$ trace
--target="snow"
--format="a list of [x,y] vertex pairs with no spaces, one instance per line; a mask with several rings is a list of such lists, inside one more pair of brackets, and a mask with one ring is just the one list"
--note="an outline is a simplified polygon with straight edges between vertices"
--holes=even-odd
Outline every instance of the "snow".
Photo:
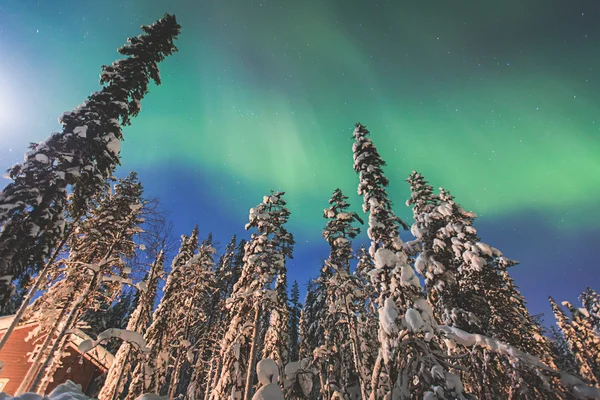
[[136,288],[140,291],[145,292],[148,290],[148,285],[145,281],[141,281],[135,284]]
[[277,382],[279,377],[279,370],[277,365],[273,359],[265,358],[258,362],[257,367],[257,373],[259,382],[264,385],[267,385],[271,383]]
[[416,259],[415,262],[415,268],[418,273],[421,274],[426,270],[427,266],[427,264],[422,254],[419,254]]
[[166,396],[162,396],[150,393],[146,393],[148,394],[144,394],[136,398],[136,400],[165,400],[169,398]]
[[313,383],[312,374],[308,373],[302,373],[297,375],[298,382],[302,391],[304,395],[308,397],[311,392],[313,387]]
[[398,309],[395,303],[392,298],[388,297],[384,303],[384,307],[379,309],[379,320],[381,328],[385,331],[385,333],[391,336],[398,332],[398,327],[396,323],[399,313]]
[[401,285],[404,286],[413,286],[417,288],[421,289],[421,285],[419,280],[414,271],[411,267],[407,265],[403,265],[401,268]]
[[347,221],[351,221],[353,218],[352,214],[347,212],[340,212],[339,214],[338,212],[337,219],[340,220]]
[[87,129],[88,129],[87,125],[83,125],[85,126],[78,126],[74,128],[73,133],[78,136],[84,138],[86,137]]
[[27,393],[14,397],[10,396],[4,392],[0,393],[0,400],[10,400],[8,399],[17,400],[92,400],[82,393],[80,385],[76,384],[69,380],[66,381],[66,382],[58,386],[47,396],[43,396],[33,393]]
[[121,144],[120,140],[115,137],[114,133],[110,132],[106,137],[106,144],[107,150],[111,152],[114,155],[118,155],[120,151],[120,148]]
[[446,386],[449,390],[453,390],[457,393],[462,393],[463,391],[463,385],[461,380],[459,376],[451,373],[446,373]]
[[39,162],[44,164],[48,164],[49,163],[49,159],[46,155],[39,153],[38,152],[35,156],[35,160]]
[[284,398],[283,393],[281,389],[276,383],[271,383],[261,387],[261,388],[256,392],[252,398],[254,400],[283,400]]
[[138,348],[143,349],[146,347],[146,341],[141,334],[123,329],[113,328],[109,328],[99,334],[96,341],[89,340],[84,340],[79,344],[78,349],[80,352],[84,353],[89,351],[103,341],[107,341],[112,338],[117,338],[129,343],[135,344]]
[[380,269],[387,267],[394,267],[398,260],[397,254],[388,249],[381,248],[375,253],[374,260],[375,268]]
[[431,374],[434,379],[444,379],[445,377],[445,372],[442,366],[438,364],[435,364],[431,369]]
[[95,345],[94,341],[90,339],[85,339],[87,340],[83,340],[78,346],[78,351],[82,353],[85,353],[91,350]]
[[129,206],[130,210],[136,212],[134,211],[139,211],[143,206],[143,204],[137,203],[135,204],[130,204]]
[[408,327],[414,332],[418,332],[423,327],[424,323],[420,313],[416,310],[412,308],[409,308],[406,312],[405,316],[404,318],[407,323]]
[[300,368],[300,363],[298,362],[290,362],[286,366],[285,365],[284,372],[286,379],[293,380],[296,378],[297,373]]

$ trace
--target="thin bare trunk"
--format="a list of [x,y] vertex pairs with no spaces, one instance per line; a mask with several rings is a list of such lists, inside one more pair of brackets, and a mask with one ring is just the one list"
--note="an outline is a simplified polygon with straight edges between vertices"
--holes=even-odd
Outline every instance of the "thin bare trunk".
[[41,382],[43,378],[45,381],[48,377],[44,375],[54,357],[55,353],[58,349],[59,345],[79,315],[79,308],[81,304],[91,291],[91,288],[95,285],[98,278],[98,273],[95,272],[93,277],[88,285],[79,298],[75,302],[71,308],[71,312],[59,333],[51,348],[35,378],[31,386],[31,390],[35,392]]
[[352,351],[355,364],[358,371],[360,382],[362,399],[366,400],[368,396],[367,382],[367,378],[363,363],[363,357],[362,353],[360,349],[360,344],[358,334],[358,330],[354,314],[351,314],[349,305],[345,299],[346,313],[347,317],[349,321],[351,336]]
[[18,395],[25,393],[30,389],[31,381],[39,369],[39,365],[46,351],[53,339],[55,333],[67,312],[66,304],[68,304],[74,299],[74,292],[71,292],[69,297],[55,322],[50,330],[47,334],[39,350],[34,359],[30,368],[21,383],[15,394]]
[[203,400],[208,400],[209,398],[212,386],[212,382],[211,382],[216,363],[215,356],[214,351],[210,361],[211,364],[208,373],[207,379],[205,379],[206,383],[206,386],[203,398]]
[[258,346],[257,340],[259,331],[259,325],[261,306],[258,302],[255,307],[254,329],[252,342],[247,371],[245,393],[243,399],[246,400],[251,400],[252,384],[254,377],[255,364],[256,364],[255,360]]
[[370,400],[377,400],[377,392],[382,366],[382,351],[380,348],[373,371],[371,382],[371,391]]
[[[174,369],[171,378],[168,395],[170,400],[174,398],[178,386],[181,373],[180,372],[181,368],[183,353],[179,351],[174,365]],[[196,296],[199,285],[198,279],[197,278],[193,285],[194,289],[191,296],[189,298],[189,303],[185,310],[188,310],[186,317],[184,321],[184,331],[183,338],[187,341],[189,334],[189,330],[191,321],[192,313],[189,311]]]

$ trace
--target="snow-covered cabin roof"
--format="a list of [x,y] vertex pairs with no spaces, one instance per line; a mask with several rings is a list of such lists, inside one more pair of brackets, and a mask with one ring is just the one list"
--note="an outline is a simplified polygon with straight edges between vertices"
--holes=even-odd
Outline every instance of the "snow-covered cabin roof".
[[[86,358],[104,368],[109,369],[115,357],[103,347],[98,345],[96,346],[88,352],[81,354]],[[78,347],[81,342],[85,340],[93,340],[81,330],[76,329],[71,331],[68,342],[75,350],[79,352]],[[7,330],[14,319],[14,315],[0,317],[0,332]],[[27,326],[35,325],[35,322],[21,323],[16,329],[20,329]]]

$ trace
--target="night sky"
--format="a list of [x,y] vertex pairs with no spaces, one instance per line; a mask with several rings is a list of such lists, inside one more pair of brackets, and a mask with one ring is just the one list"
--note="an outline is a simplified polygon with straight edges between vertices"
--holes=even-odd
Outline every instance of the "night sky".
[[355,122],[365,123],[388,166],[385,171],[391,181],[390,194],[398,214],[412,224],[411,212],[404,204],[410,193],[404,179],[416,168],[434,185],[448,188],[462,205],[480,216],[476,223],[483,240],[522,263],[511,271],[534,313],[546,312],[546,323],[553,323],[546,296],[574,301],[587,284],[600,289],[600,264],[596,253],[600,242],[600,10],[597,0],[416,1],[340,0],[120,1],[1,0],[0,5],[0,170],[20,161],[28,143],[45,139],[58,126],[57,116],[81,103],[99,84],[100,65],[112,63],[126,38],[140,33],[139,25],[152,23],[166,12],[175,13],[182,27],[177,53],[160,65],[163,85],[152,89],[143,102],[141,115],[126,130],[118,176],[137,170],[149,196],[159,196],[175,222],[176,234],[189,233],[196,223],[204,236],[211,230],[223,249],[232,233],[243,234],[249,208],[255,206],[270,189],[284,190],[292,214],[289,226],[297,241],[294,260],[288,262],[289,278],[305,282],[316,275],[329,249],[319,234],[325,222],[321,213],[336,186],[345,191],[358,212],[361,200],[356,194],[357,177],[352,168],[351,135]]

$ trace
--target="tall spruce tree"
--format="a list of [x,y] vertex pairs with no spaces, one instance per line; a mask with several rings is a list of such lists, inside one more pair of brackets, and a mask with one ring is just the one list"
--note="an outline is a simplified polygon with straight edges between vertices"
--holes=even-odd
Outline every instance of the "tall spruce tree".
[[300,321],[302,308],[302,304],[300,302],[300,294],[298,282],[294,280],[290,294],[290,306],[289,329],[290,350],[289,355],[291,361],[299,361],[300,331]]
[[[147,279],[138,284],[138,299],[136,306],[127,323],[126,330],[143,334],[148,326],[151,318],[158,287],[158,281],[163,275],[164,253],[161,251],[150,269]],[[98,396],[99,400],[113,400],[119,398],[126,386],[128,377],[132,369],[132,365],[136,365],[136,361],[140,362],[140,354],[136,352],[131,343],[123,342],[116,353],[107,375],[105,382]]]
[[268,325],[263,343],[262,359],[268,358],[276,362],[279,368],[281,376],[283,376],[283,368],[289,361],[289,350],[290,346],[289,333],[289,310],[287,288],[287,276],[285,267],[284,265],[276,280],[275,287],[276,297],[273,303],[269,316]]
[[176,310],[177,327],[174,335],[176,342],[173,346],[171,357],[174,361],[170,376],[169,389],[169,399],[186,392],[191,377],[197,346],[203,343],[204,335],[210,332],[211,317],[215,311],[212,307],[212,301],[215,289],[214,270],[215,263],[214,258],[216,252],[212,242],[212,234],[209,234],[208,238],[202,242],[197,254],[188,261],[182,268],[183,274],[186,278],[181,293],[184,297],[180,301],[181,306]]
[[330,257],[325,261],[331,272],[331,277],[323,282],[324,288],[324,298],[323,319],[321,323],[323,325],[325,342],[315,354],[321,375],[321,393],[324,398],[331,398],[336,392],[342,396],[348,396],[352,390],[361,392],[364,398],[367,393],[368,372],[362,363],[363,358],[360,346],[358,322],[356,318],[356,312],[357,294],[361,295],[359,282],[350,272],[350,261],[353,257],[351,241],[361,231],[352,225],[355,221],[362,222],[356,213],[348,211],[347,197],[337,188],[329,201],[330,206],[324,210],[324,217],[328,220],[322,234],[330,246]]
[[144,336],[149,350],[144,361],[137,364],[133,372],[126,399],[132,400],[144,393],[150,392],[163,395],[167,390],[167,374],[172,361],[170,357],[173,349],[172,347],[177,341],[176,333],[178,328],[179,318],[178,310],[183,307],[182,298],[186,292],[184,290],[187,278],[184,273],[183,268],[194,255],[198,247],[198,228],[195,227],[190,237],[182,234],[180,250],[171,263],[171,269],[164,288],[161,300],[152,317],[152,323],[146,331]]
[[595,291],[588,286],[585,291],[578,297],[587,312],[587,314],[583,316],[588,319],[590,324],[593,328],[596,335],[600,336],[600,295]]
[[201,399],[208,399],[215,377],[215,372],[219,367],[219,340],[223,337],[224,331],[229,321],[229,315],[225,301],[231,296],[235,284],[240,275],[243,264],[244,246],[246,242],[242,239],[238,244],[236,235],[234,235],[226,247],[224,253],[220,256],[215,273],[215,290],[206,320],[196,343],[196,360],[187,390],[187,396],[190,400]]
[[551,326],[551,336],[554,342],[553,344],[555,355],[555,362],[559,369],[575,376],[579,376],[577,362],[568,342],[561,331],[554,326]]
[[306,295],[300,318],[300,334],[299,359],[309,358],[312,359],[314,350],[318,345],[318,338],[314,329],[317,320],[315,303],[318,296],[315,281],[312,279],[308,279],[306,291]]
[[257,207],[251,209],[246,229],[254,228],[258,231],[252,234],[251,239],[245,246],[244,264],[240,277],[234,287],[232,296],[227,300],[230,314],[230,323],[222,340],[220,354],[221,363],[216,374],[217,378],[210,395],[211,399],[216,400],[228,397],[250,400],[257,356],[260,350],[258,340],[261,318],[269,308],[277,304],[277,291],[272,290],[273,281],[285,271],[285,257],[291,257],[294,242],[293,237],[284,227],[290,214],[286,207],[282,192],[277,192],[265,197]]
[[141,197],[143,189],[135,173],[131,173],[127,178],[119,179],[112,190],[108,190],[96,196],[89,217],[82,222],[77,231],[69,240],[69,257],[63,262],[58,264],[53,272],[55,281],[46,293],[37,301],[31,311],[33,320],[38,324],[35,334],[45,334],[46,338],[34,360],[34,366],[23,381],[23,385],[31,384],[31,388],[43,391],[60,364],[61,355],[69,332],[80,324],[85,313],[91,309],[97,309],[109,299],[115,299],[120,292],[123,284],[130,284],[131,280],[127,278],[129,271],[124,260],[136,251],[134,236],[139,233],[140,215],[143,206]]
[[[541,325],[528,313],[523,298],[506,269],[517,263],[503,257],[499,251],[480,241],[473,223],[476,214],[464,210],[445,189],[440,189],[440,195],[434,194],[432,188],[421,174],[414,171],[407,180],[411,188],[411,197],[407,202],[408,207],[412,205],[415,222],[411,229],[419,245],[415,266],[418,272],[424,275],[428,300],[438,321],[449,326],[499,339],[522,350],[543,358],[546,363],[553,367],[549,343],[542,333]],[[506,397],[511,393],[522,398],[548,397],[547,386],[536,371],[529,371],[517,362],[511,362],[505,357],[492,354],[485,348],[475,347],[468,349],[469,358],[458,359],[458,363],[469,372],[462,375],[470,390],[479,397]]]
[[[309,369],[313,363],[315,349],[322,345],[324,340],[319,307],[323,307],[320,287],[316,282],[316,280],[310,279],[307,284],[305,301],[300,316],[300,336],[299,357],[302,363]],[[319,377],[316,375],[306,375],[306,378],[310,380],[311,389],[307,397],[312,400],[317,399],[320,394],[321,388]]]
[[[373,262],[364,244],[358,251],[356,257],[358,261],[354,274],[355,278],[359,285],[356,308],[356,315],[358,331],[360,351],[362,357],[361,361],[364,371],[372,371],[375,365],[378,352],[378,327],[379,325],[377,307],[376,309],[377,292],[374,288],[367,273],[373,269]],[[366,385],[367,393],[371,390],[370,385],[371,383],[369,379],[365,382],[364,373],[361,373],[361,384]]]
[[582,311],[574,307],[567,301],[563,302],[563,306],[569,309],[571,314],[571,319],[567,316],[554,300],[552,297],[548,297],[557,321],[557,324],[575,357],[578,367],[579,375],[591,384],[600,387],[600,338],[593,332],[593,328],[585,318]]
[[174,42],[180,31],[180,27],[173,15],[167,14],[152,25],[142,27],[143,34],[130,39],[118,52],[127,57],[102,68],[100,83],[104,86],[101,90],[90,95],[84,104],[61,116],[62,131],[53,134],[43,142],[31,146],[25,161],[10,168],[7,173],[12,180],[0,193],[0,310],[6,304],[10,290],[10,281],[28,266],[41,267],[62,238],[64,222],[63,216],[69,187],[74,207],[85,210],[92,195],[103,190],[103,183],[113,172],[119,161],[119,145],[123,138],[122,127],[130,124],[130,120],[140,112],[142,99],[148,92],[149,79],[160,85],[158,63],[177,50]]
[[368,273],[378,293],[377,304],[379,315],[379,352],[372,376],[372,399],[387,398],[403,398],[429,396],[444,396],[448,398],[463,398],[463,388],[459,376],[446,370],[448,363],[441,354],[441,349],[435,340],[433,313],[423,294],[419,280],[408,262],[408,258],[399,235],[399,226],[408,227],[395,214],[386,191],[389,182],[381,170],[385,164],[373,143],[367,136],[370,132],[358,122],[354,131],[354,169],[359,175],[358,194],[364,197],[363,211],[368,214],[369,228],[367,233],[371,241],[369,252],[374,261],[374,267]]

